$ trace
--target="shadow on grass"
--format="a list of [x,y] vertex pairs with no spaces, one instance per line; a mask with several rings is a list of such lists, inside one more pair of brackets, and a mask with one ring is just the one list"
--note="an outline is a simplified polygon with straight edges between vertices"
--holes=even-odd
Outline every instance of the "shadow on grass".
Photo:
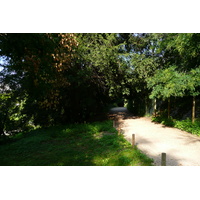
[[53,127],[46,129],[39,129],[23,135],[13,137],[11,142],[0,146],[0,165],[3,166],[97,166],[114,165],[118,166],[129,165],[151,165],[152,161],[146,157],[137,149],[133,149],[129,143],[125,140],[123,136],[118,136],[116,130],[112,128],[112,121],[104,121],[106,122],[101,122],[89,124],[82,124],[63,126]]

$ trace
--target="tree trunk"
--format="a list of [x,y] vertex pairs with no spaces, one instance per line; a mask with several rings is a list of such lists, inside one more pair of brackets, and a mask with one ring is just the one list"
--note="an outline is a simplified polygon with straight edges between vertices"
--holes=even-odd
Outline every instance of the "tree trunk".
[[0,127],[0,136],[5,136],[5,135],[4,131],[2,127]]
[[147,117],[148,113],[148,105],[147,96],[145,96],[145,114]]
[[168,98],[168,120],[170,117],[170,98]]
[[196,103],[195,96],[193,96],[192,110],[192,123],[196,122],[195,121],[195,105]]

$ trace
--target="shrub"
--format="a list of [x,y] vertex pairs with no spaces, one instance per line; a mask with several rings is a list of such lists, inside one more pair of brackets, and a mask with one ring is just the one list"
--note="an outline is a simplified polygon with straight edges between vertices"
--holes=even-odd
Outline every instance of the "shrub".
[[152,121],[155,122],[161,123],[162,124],[166,126],[173,127],[175,125],[175,121],[172,117],[168,118],[161,116],[157,116],[159,117],[152,117]]
[[174,127],[187,132],[200,136],[200,121],[195,121],[193,124],[192,121],[189,119],[183,120],[179,121],[181,120],[176,120],[171,117],[169,119],[165,117],[161,116],[157,116],[159,117],[152,117],[152,121],[155,122],[157,122],[167,126]]
[[185,119],[187,120],[177,121],[176,122],[174,126],[175,127],[185,131],[189,132],[193,134],[198,135],[200,136],[200,122],[198,121],[194,122],[196,123],[191,123],[193,122],[189,119]]

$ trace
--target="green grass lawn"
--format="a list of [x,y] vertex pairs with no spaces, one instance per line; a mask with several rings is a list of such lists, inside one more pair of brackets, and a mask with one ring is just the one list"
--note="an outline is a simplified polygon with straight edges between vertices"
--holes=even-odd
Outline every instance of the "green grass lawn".
[[77,124],[37,129],[31,132],[18,134],[10,138],[9,142],[0,145],[0,165],[3,166],[152,166],[153,160],[142,154],[140,150],[136,148],[132,148],[130,143],[126,141],[122,135],[118,136],[117,131],[112,126],[112,121],[106,121],[102,122],[98,122],[87,124]]

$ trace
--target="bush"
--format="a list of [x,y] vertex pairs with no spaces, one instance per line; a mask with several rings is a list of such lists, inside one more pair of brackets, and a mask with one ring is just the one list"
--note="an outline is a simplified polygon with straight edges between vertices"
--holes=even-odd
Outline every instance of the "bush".
[[173,127],[174,127],[175,123],[175,121],[172,117],[168,118],[161,116],[157,116],[159,117],[152,117],[152,121],[155,122],[157,122],[162,124],[166,126]]
[[171,117],[169,119],[165,117],[161,116],[157,116],[159,117],[152,117],[152,121],[155,122],[157,122],[167,126],[174,127],[187,132],[200,136],[200,121],[195,121],[193,124],[192,121],[190,119],[182,120],[181,121],[177,120],[176,120]]

